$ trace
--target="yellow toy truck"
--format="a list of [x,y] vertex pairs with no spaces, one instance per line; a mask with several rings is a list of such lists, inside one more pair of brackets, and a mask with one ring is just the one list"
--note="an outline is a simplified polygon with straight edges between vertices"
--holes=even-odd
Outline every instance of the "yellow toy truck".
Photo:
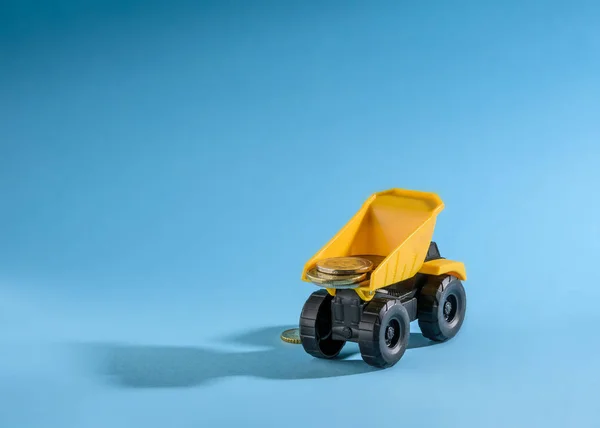
[[299,333],[302,346],[307,353],[315,357],[329,359],[336,358],[347,341],[358,343],[362,359],[369,365],[381,368],[391,367],[401,359],[407,347],[410,334],[410,322],[417,320],[423,335],[433,341],[445,341],[455,336],[463,324],[466,307],[466,295],[461,281],[466,281],[465,264],[441,257],[438,247],[432,240],[437,215],[444,207],[442,200],[434,193],[400,189],[391,189],[371,195],[349,222],[305,264],[301,279],[323,287],[308,297],[301,311]]

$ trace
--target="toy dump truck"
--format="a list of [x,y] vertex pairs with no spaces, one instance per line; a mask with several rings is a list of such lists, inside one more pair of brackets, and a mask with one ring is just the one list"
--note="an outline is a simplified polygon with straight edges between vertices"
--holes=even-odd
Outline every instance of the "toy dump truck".
[[432,239],[437,216],[444,207],[442,200],[434,193],[399,189],[392,189],[371,195],[361,208],[337,234],[305,264],[301,279],[315,284],[323,288],[311,294],[302,308],[299,326],[300,341],[305,351],[314,357],[327,359],[336,358],[347,341],[358,343],[362,359],[369,365],[381,368],[391,367],[401,359],[407,347],[410,334],[410,323],[417,320],[423,335],[433,341],[442,342],[454,337],[462,326],[466,308],[466,295],[462,283],[466,278],[465,264],[441,257],[438,247]]

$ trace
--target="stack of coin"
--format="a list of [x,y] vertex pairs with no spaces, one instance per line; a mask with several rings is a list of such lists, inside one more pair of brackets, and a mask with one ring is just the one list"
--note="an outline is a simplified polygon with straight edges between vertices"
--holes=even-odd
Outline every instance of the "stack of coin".
[[324,259],[317,262],[315,267],[307,272],[307,277],[314,283],[322,287],[342,289],[345,288],[357,288],[368,280],[368,274],[374,269],[374,262],[364,257],[359,257],[354,256],[350,257],[336,257]]

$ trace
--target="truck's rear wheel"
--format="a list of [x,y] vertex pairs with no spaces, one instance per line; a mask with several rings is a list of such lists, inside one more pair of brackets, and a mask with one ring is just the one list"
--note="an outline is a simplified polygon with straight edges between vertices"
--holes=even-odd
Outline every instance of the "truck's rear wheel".
[[332,339],[332,315],[331,308],[332,296],[328,294],[326,290],[319,290],[311,294],[305,303],[301,313],[299,328],[299,332],[302,345],[305,351],[309,354],[315,357],[328,359],[336,357],[340,352],[345,344],[345,341]]
[[423,335],[431,340],[440,342],[445,341],[455,336],[461,328],[464,320],[466,309],[466,294],[463,285],[459,279],[450,275],[442,275],[438,276],[429,277],[426,283],[421,290],[418,299],[418,323]]
[[410,333],[410,319],[407,311],[400,301],[392,299],[374,298],[365,306],[359,326],[359,347],[363,360],[369,365],[381,368],[391,367],[401,359],[406,350]]

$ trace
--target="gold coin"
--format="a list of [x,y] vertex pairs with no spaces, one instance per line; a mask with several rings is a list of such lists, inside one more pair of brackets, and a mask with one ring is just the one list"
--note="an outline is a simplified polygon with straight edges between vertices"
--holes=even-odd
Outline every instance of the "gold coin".
[[299,328],[295,328],[287,330],[283,332],[282,332],[280,337],[282,341],[284,341],[288,343],[299,344],[301,343],[301,341],[299,333]]
[[327,274],[339,275],[365,273],[368,272],[373,268],[373,263],[369,260],[358,257],[334,257],[321,260],[317,262],[316,267],[319,272]]
[[367,274],[365,273],[342,275],[338,275],[328,274],[319,272],[315,267],[307,272],[307,276],[313,283],[324,286],[330,286],[333,288],[342,286],[346,286],[358,283],[362,281],[366,278]]
[[385,256],[373,255],[357,255],[356,257],[362,258],[370,261],[374,264],[372,270],[375,270],[381,263],[386,258]]

